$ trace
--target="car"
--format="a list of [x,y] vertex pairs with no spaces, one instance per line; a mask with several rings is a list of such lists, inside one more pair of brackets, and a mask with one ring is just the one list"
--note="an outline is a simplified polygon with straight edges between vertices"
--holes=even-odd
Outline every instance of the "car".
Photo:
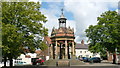
[[35,59],[32,63],[32,65],[43,65],[45,61],[42,59]]
[[97,62],[101,63],[101,59],[98,57],[93,57],[88,60],[90,63],[97,63]]
[[14,66],[21,65],[31,65],[27,63],[22,61],[17,62],[13,63],[16,65]]
[[89,62],[88,61],[89,58],[85,57],[81,57],[80,60],[85,62]]
[[43,65],[45,61],[42,59],[37,59],[36,61],[36,65],[37,64]]

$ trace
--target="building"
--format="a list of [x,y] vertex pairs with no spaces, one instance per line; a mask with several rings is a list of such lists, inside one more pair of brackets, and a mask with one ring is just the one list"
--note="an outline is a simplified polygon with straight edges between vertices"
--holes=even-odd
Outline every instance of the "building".
[[21,54],[17,59],[13,59],[13,66],[17,65],[21,63],[28,65],[31,65],[32,61],[31,63],[31,58],[36,58],[36,55],[38,54],[34,53],[28,53],[24,54]]
[[50,56],[49,58],[50,54],[50,52],[51,40],[49,36],[45,36],[44,39],[44,41],[48,47],[48,48],[41,52],[40,55],[42,56],[43,55],[45,57],[44,60],[49,60]]
[[77,43],[75,48],[76,54],[77,59],[78,58],[83,57],[89,57],[87,58],[94,57],[100,57],[100,54],[98,53],[91,53],[88,49],[89,45],[88,44],[84,44],[84,41],[82,39],[81,44]]
[[74,57],[75,55],[75,46],[74,42],[75,44],[74,39],[75,39],[74,34],[74,29],[71,29],[69,26],[67,29],[66,24],[66,20],[67,20],[64,15],[63,13],[63,9],[62,12],[62,13],[59,19],[58,18],[59,22],[59,28],[57,29],[53,28],[51,34],[51,43],[52,41],[50,48],[50,58],[53,59],[69,59]]

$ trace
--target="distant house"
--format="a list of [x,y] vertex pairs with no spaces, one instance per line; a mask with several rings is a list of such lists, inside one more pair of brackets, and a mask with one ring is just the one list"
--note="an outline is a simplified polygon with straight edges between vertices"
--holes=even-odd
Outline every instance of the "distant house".
[[89,45],[88,44],[84,44],[84,41],[82,39],[81,44],[77,43],[75,48],[76,54],[77,59],[78,58],[83,57],[89,57],[87,58],[94,57],[100,57],[100,54],[98,53],[91,53],[88,49]]
[[46,50],[42,51],[41,51],[40,55],[43,56],[44,56],[44,60],[49,60],[49,58],[50,52],[48,51],[50,51],[49,48],[51,44],[51,40],[50,37],[46,36],[44,37],[44,41],[48,47]]
[[17,59],[13,59],[13,65],[14,65],[20,62],[26,62],[27,64],[31,64],[31,59],[33,58],[37,58],[47,60],[49,60],[49,51],[49,47],[51,43],[51,41],[50,37],[46,36],[45,38],[44,36],[44,41],[48,47],[48,49],[43,50],[45,51],[39,49],[34,52],[35,53],[30,53],[30,51],[27,47],[23,48],[25,54],[21,54]]
[[21,62],[25,62],[27,64],[31,64],[31,58],[36,58],[37,53],[36,55],[36,53],[27,53],[25,54],[21,54],[17,59],[13,59],[13,66],[14,66]]

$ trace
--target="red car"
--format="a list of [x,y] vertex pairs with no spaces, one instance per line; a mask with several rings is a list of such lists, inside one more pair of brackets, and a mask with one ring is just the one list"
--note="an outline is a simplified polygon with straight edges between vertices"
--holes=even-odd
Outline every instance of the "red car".
[[43,65],[45,61],[42,59],[37,59],[36,61],[36,65],[37,64]]

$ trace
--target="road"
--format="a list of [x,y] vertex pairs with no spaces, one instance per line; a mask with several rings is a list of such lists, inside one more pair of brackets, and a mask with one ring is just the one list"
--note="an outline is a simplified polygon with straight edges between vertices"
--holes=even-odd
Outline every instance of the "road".
[[111,63],[113,62],[103,61],[100,63],[91,63],[85,62],[85,65],[73,65],[65,67],[60,67],[52,66],[38,65],[33,65],[19,66],[15,66],[12,68],[120,68],[120,65],[114,64]]
[[[85,65],[80,65],[83,66],[116,66],[118,64],[112,64],[112,62],[110,61],[103,60],[105,61],[101,61],[101,63],[93,63],[85,62],[84,61]],[[79,65],[78,64],[78,66],[79,66]]]

